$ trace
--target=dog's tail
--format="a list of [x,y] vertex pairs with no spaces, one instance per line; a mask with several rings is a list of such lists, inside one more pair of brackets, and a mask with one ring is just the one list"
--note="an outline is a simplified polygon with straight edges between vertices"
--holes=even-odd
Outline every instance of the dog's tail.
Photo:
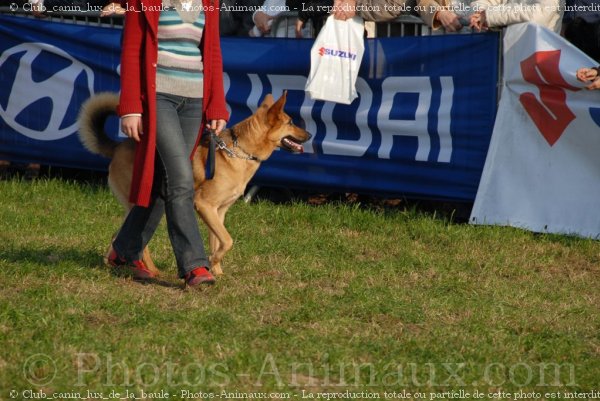
[[114,150],[119,143],[110,138],[105,131],[104,126],[107,118],[112,115],[116,114],[116,109],[119,102],[119,97],[117,93],[111,92],[102,92],[94,95],[82,104],[78,118],[79,136],[80,140],[86,149],[95,154],[99,154],[108,158],[113,158]]

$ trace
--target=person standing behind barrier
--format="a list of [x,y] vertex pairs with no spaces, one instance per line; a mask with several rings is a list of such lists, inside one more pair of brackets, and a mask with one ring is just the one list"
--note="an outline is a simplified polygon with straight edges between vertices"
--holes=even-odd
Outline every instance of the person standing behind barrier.
[[288,5],[290,9],[297,11],[298,15],[295,26],[296,38],[307,37],[306,32],[307,23],[310,21],[314,35],[316,37],[322,28],[327,17],[330,13],[333,7],[333,0],[314,0],[307,3],[301,0],[287,0],[286,4]]
[[247,37],[249,31],[254,25],[253,19],[252,19],[254,11],[262,5],[265,0],[215,0],[215,4],[220,5],[220,31],[222,36],[236,36]]
[[260,9],[255,11],[252,16],[255,25],[248,33],[250,37],[260,37],[268,35],[279,37],[310,37],[310,33],[306,30],[303,32],[302,30],[298,31],[296,29],[296,24],[290,24],[285,21],[279,23],[276,29],[276,32],[271,32],[272,25],[276,18],[283,12],[289,10],[285,0],[265,0]]
[[563,14],[565,6],[564,0],[477,0],[472,3],[472,7],[477,10],[470,18],[470,26],[479,31],[486,30],[489,28],[498,28],[514,24],[526,22],[532,22],[544,26],[560,35]]
[[312,37],[311,30],[304,26],[309,19],[317,33],[322,25],[321,20],[327,16],[332,7],[333,0],[323,0],[311,1],[307,3],[294,0],[265,0],[260,10],[254,11],[253,18],[255,25],[249,32],[249,36],[254,37],[259,37],[272,34],[271,29],[272,24],[277,17],[284,11],[295,11],[299,14],[294,24],[288,24],[287,21],[280,22],[277,27],[277,31],[271,36],[280,37],[288,37],[307,38]]
[[121,127],[124,134],[136,141],[135,161],[129,201],[134,204],[113,242],[108,258],[109,264],[117,269],[122,269],[139,279],[153,278],[154,274],[141,259],[143,250],[153,235],[163,215],[166,214],[167,228],[177,264],[179,276],[188,285],[212,284],[216,281],[210,272],[193,205],[194,183],[190,157],[198,143],[200,132],[205,125],[218,133],[224,128],[228,115],[225,105],[219,32],[219,9],[209,0],[202,4],[200,0],[129,0],[125,20],[121,60],[121,92],[118,113],[121,117]]
[[566,0],[566,8],[562,22],[562,35],[571,43],[595,60],[600,62],[600,13],[597,8],[598,4],[597,0]]
[[367,21],[383,22],[395,19],[404,14],[409,14],[415,10],[416,0],[334,0],[334,10],[333,14],[336,19],[344,20],[349,19],[357,15]]
[[[274,18],[284,10],[285,6],[285,0],[265,0],[260,9],[254,12],[252,18],[255,25],[249,30],[248,35],[251,37],[261,37],[270,33],[272,23]],[[284,34],[283,37],[288,36]]]
[[469,17],[473,12],[470,5],[470,1],[467,2],[459,0],[419,0],[418,5],[419,14],[425,23],[435,31],[442,29],[446,32],[469,32]]
[[43,17],[45,12],[101,12],[103,8],[111,4],[112,0],[28,0],[28,2],[31,6],[31,10],[34,15],[38,17]]

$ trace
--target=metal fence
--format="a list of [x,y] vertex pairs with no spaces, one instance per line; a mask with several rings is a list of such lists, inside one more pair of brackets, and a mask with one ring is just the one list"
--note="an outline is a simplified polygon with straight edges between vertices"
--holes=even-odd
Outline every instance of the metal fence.
[[419,36],[427,36],[432,34],[431,28],[419,17],[412,15],[403,15],[394,20],[386,22],[381,22],[376,24],[376,37],[390,37]]
[[[414,15],[403,15],[396,19],[385,22],[379,22],[375,24],[375,33],[374,37],[394,37],[417,36],[427,36],[432,34],[432,29],[420,18]],[[90,11],[62,11],[60,12],[48,12],[44,14],[43,19],[51,21],[64,22],[76,24],[122,28],[124,18],[123,15],[115,15],[104,17],[100,17],[100,12]],[[288,37],[291,31],[290,27],[293,27],[298,16],[297,12],[290,11],[288,12],[283,12],[276,17],[273,22],[270,36],[274,37],[282,25]],[[10,6],[0,6],[0,14],[9,14],[23,16],[34,19],[39,19],[25,6],[14,3]],[[502,55],[502,45],[500,47],[498,87],[501,88],[502,84],[502,70],[503,66]],[[312,25],[307,25],[312,33],[311,37],[315,37],[317,33]],[[500,89],[497,94],[500,95]]]
[[[396,19],[385,22],[379,22],[375,24],[375,37],[394,37],[417,36],[427,36],[432,34],[432,29],[420,18],[414,15],[403,15]],[[104,17],[100,17],[100,12],[90,11],[63,11],[59,12],[48,12],[44,14],[43,19],[45,20],[78,24],[109,27],[116,28],[122,28],[124,18],[123,15],[116,15]],[[273,22],[270,36],[274,37],[280,26],[285,27],[286,36],[290,36],[290,27],[293,27],[298,16],[297,12],[290,11],[288,12],[283,12],[276,17]],[[39,19],[25,6],[14,3],[10,6],[0,6],[0,14],[9,14],[23,16],[34,19]],[[498,88],[502,88],[502,70],[503,66],[502,51],[502,41],[501,41],[499,62],[498,69],[499,73],[498,80]],[[315,37],[317,33],[312,25],[308,26],[312,33],[311,37]],[[500,94],[501,90],[498,90],[498,101]]]
[[100,12],[94,11],[66,11],[54,12],[49,10],[40,17],[34,15],[29,6],[25,5],[18,5],[14,3],[10,6],[0,6],[0,14],[24,16],[36,21],[40,19],[44,20],[60,22],[87,25],[111,27],[122,27],[123,23],[123,15],[117,15],[106,17],[100,17]]
[[[375,23],[374,37],[392,37],[415,36],[426,36],[431,34],[431,29],[426,25],[422,19],[414,15],[402,15],[394,20]],[[285,37],[292,36],[293,28],[298,17],[298,12],[281,12],[273,21],[270,36],[274,37],[279,35]],[[311,31],[311,37],[316,37],[315,27],[311,25],[311,20],[307,28]],[[368,24],[371,22],[365,22]]]
[[[43,15],[43,20],[98,26],[121,28],[123,24],[123,15],[116,15],[105,17],[100,17],[100,12],[94,11],[56,11],[48,10]],[[376,23],[375,37],[427,36],[431,34],[431,30],[419,17],[412,15],[404,15],[392,21]],[[275,37],[277,32],[285,32],[285,36],[290,36],[298,16],[298,12],[291,11],[287,12],[283,12],[274,19],[271,30],[271,37]],[[23,16],[36,20],[41,17],[34,16],[29,6],[13,4],[12,6],[0,6],[0,14],[16,15]],[[313,26],[309,20],[307,28],[312,32],[311,37],[317,36]]]

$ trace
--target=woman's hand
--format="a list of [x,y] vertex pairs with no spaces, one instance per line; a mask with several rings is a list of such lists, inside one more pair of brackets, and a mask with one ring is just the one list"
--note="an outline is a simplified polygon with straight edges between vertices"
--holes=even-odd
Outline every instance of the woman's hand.
[[142,117],[137,115],[127,116],[122,117],[121,122],[121,129],[124,134],[128,137],[133,139],[137,142],[140,142],[143,131]]
[[344,20],[353,18],[356,14],[356,0],[334,0],[334,10],[333,14],[335,19]]
[[264,34],[268,34],[270,32],[271,26],[270,21],[275,18],[261,11],[257,11],[254,16],[254,20],[255,24],[260,31]]
[[598,72],[596,69],[592,68],[581,68],[577,70],[576,75],[577,79],[582,82],[587,83],[593,80],[598,77]]
[[477,12],[471,15],[470,20],[470,27],[476,29],[479,33],[483,30],[487,30],[488,28],[485,10],[482,11],[478,12]]
[[102,11],[101,12],[100,17],[107,17],[113,15],[121,15],[125,13],[126,11],[125,9],[121,7],[120,3],[116,2],[110,2],[110,3],[103,7]]
[[585,88],[588,90],[595,90],[600,89],[600,78],[595,78],[592,83]]
[[459,32],[462,28],[462,24],[460,23],[458,15],[451,11],[445,10],[440,10],[436,13],[434,18],[440,22],[444,28],[446,32]]
[[210,120],[206,127],[211,130],[214,130],[217,135],[224,129],[226,125],[226,121],[222,119],[217,119],[219,120]]
[[298,18],[295,23],[295,34],[296,38],[303,38],[302,30],[304,26],[304,22]]
[[600,77],[596,68],[581,68],[576,72],[576,76],[579,81],[586,83],[591,83],[585,88],[588,90],[595,90],[600,89]]

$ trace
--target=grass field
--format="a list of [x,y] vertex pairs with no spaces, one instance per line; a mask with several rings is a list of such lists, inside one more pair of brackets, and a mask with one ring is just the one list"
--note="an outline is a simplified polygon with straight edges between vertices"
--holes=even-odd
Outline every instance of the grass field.
[[163,224],[151,244],[157,264],[164,272],[162,279],[150,285],[115,276],[100,261],[105,248],[121,221],[121,210],[105,187],[54,179],[27,181],[11,178],[0,181],[0,400],[51,397],[58,399],[182,399],[291,398],[402,399],[465,399],[561,399],[581,395],[591,399],[600,388],[600,242],[575,238],[536,234],[508,228],[469,226],[417,210],[375,210],[338,202],[315,206],[304,203],[238,202],[229,212],[227,225],[236,243],[224,263],[225,274],[214,287],[203,291],[182,291]]

